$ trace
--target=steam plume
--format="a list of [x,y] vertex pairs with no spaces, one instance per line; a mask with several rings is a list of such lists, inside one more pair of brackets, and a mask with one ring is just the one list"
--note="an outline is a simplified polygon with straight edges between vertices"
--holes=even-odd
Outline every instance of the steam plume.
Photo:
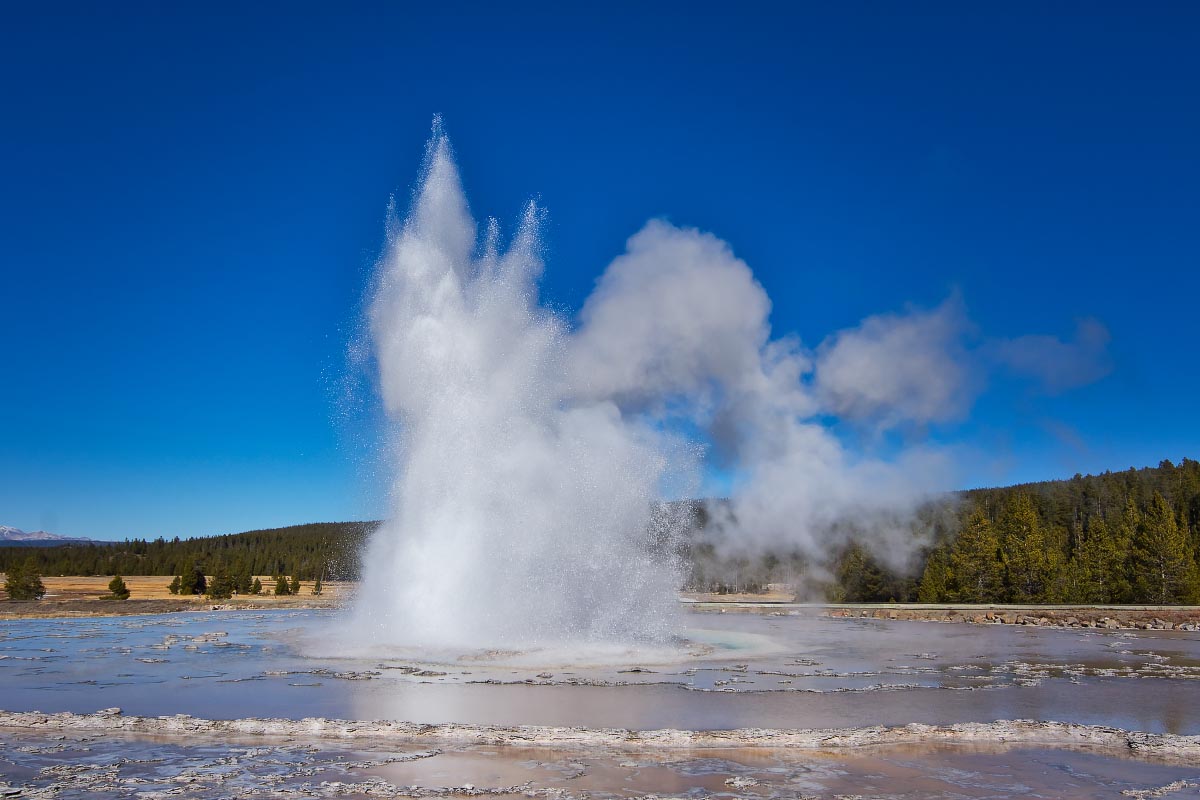
[[[1102,362],[1106,335],[1084,326],[1073,344],[1036,336],[972,347],[973,328],[957,295],[936,308],[870,317],[853,329],[836,332],[813,349],[770,330],[770,298],[729,245],[711,234],[654,219],[633,236],[600,278],[575,321],[555,315],[538,304],[540,211],[530,204],[507,248],[493,220],[480,240],[445,135],[435,126],[421,183],[408,218],[392,225],[368,309],[383,405],[398,425],[391,519],[376,533],[367,556],[359,616],[381,636],[414,644],[457,646],[524,646],[571,640],[663,640],[672,634],[678,571],[667,546],[679,521],[653,511],[664,494],[695,496],[706,464],[726,474],[729,500],[714,509],[726,545],[751,550],[779,547],[805,552],[818,562],[850,534],[891,564],[902,565],[917,543],[908,522],[918,503],[953,485],[953,451],[917,444],[883,459],[849,450],[831,422],[882,431],[913,430],[962,418],[985,385],[988,362],[1039,376],[1050,371],[1045,358]],[[1086,364],[1068,374],[1076,385],[1098,374]]]

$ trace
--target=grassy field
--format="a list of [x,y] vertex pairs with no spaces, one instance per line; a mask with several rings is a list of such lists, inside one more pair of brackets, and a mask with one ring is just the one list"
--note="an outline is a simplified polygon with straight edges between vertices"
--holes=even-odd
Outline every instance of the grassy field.
[[4,576],[0,573],[0,600],[7,601],[0,604],[0,619],[33,616],[52,616],[58,614],[89,616],[99,615],[152,613],[211,608],[215,605],[226,607],[289,607],[294,608],[333,607],[352,595],[355,584],[347,582],[325,582],[321,596],[312,595],[312,581],[301,582],[299,595],[277,597],[273,594],[274,580],[269,576],[258,576],[264,587],[264,594],[236,596],[230,600],[214,601],[202,596],[173,596],[168,589],[171,578],[162,576],[122,576],[130,593],[130,599],[125,601],[106,600],[111,577],[42,576],[47,595],[40,601],[8,601],[8,596],[2,589]]

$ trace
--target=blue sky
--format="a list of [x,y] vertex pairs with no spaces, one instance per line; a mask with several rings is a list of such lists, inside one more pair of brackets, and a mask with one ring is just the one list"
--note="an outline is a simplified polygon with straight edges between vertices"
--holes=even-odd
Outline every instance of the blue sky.
[[345,351],[358,322],[363,288],[379,250],[387,198],[409,196],[433,113],[444,114],[475,213],[512,221],[531,196],[547,207],[545,301],[570,315],[626,240],[653,216],[712,231],[731,243],[772,297],[775,333],[795,332],[810,346],[874,313],[935,306],[957,291],[981,336],[1071,335],[1077,319],[1095,317],[1110,333],[1111,374],[1056,397],[997,377],[966,420],[927,431],[937,441],[961,443],[983,454],[963,484],[993,484],[1139,466],[1200,454],[1195,309],[1200,292],[1200,9],[1191,4],[823,4],[741,7],[735,16],[690,5],[608,5],[577,13],[531,6],[486,12],[453,6],[257,4],[46,4],[6,7],[0,27],[4,112],[0,128],[0,369],[0,524],[102,538],[203,535],[316,520],[370,518],[383,512],[367,414],[344,404]]

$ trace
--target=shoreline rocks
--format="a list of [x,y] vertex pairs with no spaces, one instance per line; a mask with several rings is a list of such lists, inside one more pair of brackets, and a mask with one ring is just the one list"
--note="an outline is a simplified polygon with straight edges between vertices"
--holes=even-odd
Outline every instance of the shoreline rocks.
[[1057,608],[986,606],[969,607],[855,606],[828,606],[821,611],[822,615],[834,618],[880,619],[952,623],[993,624],[1085,629],[1200,632],[1200,609],[1193,607],[1147,609],[1111,607],[1065,607]]

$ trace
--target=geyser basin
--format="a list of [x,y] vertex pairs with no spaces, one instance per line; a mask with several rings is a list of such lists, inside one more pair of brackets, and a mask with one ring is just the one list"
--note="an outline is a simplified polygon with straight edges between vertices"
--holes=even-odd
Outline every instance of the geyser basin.
[[[160,733],[131,734],[138,721],[109,717],[45,719],[45,732],[0,731],[0,775],[36,791],[36,797],[122,796],[135,791],[141,797],[185,795],[202,800],[235,797],[333,798],[338,797],[457,797],[648,798],[670,791],[673,797],[858,798],[926,800],[931,797],[968,798],[1088,797],[1095,798],[1163,797],[1195,789],[1197,776],[1185,753],[1194,754],[1196,745],[1146,736],[1124,738],[1111,732],[1055,726],[972,726],[944,731],[944,744],[861,746],[852,733],[825,732],[820,745],[782,748],[690,747],[637,750],[573,745],[539,746],[472,744],[429,736],[410,740],[371,737],[308,739],[294,735],[242,735],[193,720],[147,720],[140,727]],[[1037,741],[1037,735],[1056,731],[1091,739],[1090,746],[1071,752]],[[1133,744],[1180,753],[1160,764],[1154,757],[1135,760],[1127,756]],[[984,741],[989,734],[1008,736],[1008,742]],[[0,725],[18,720],[0,713]],[[176,734],[162,735],[174,722]]]
[[[0,709],[83,712],[84,717],[0,712],[0,781],[36,788],[42,797],[186,791],[197,798],[245,797],[444,796],[644,797],[651,793],[775,797],[861,795],[883,798],[1078,796],[1164,796],[1197,783],[1200,713],[1192,701],[1200,674],[1200,639],[1188,633],[1048,629],[690,611],[681,613],[693,648],[671,650],[672,661],[548,666],[518,663],[547,651],[477,657],[454,653],[444,663],[323,655],[316,646],[341,619],[330,611],[221,612],[103,619],[17,620],[0,626]],[[1063,722],[993,722],[1021,718]],[[116,705],[123,714],[94,713]]]
[[569,667],[455,660],[433,663],[374,657],[339,658],[317,655],[323,626],[339,624],[334,611],[184,614],[134,618],[10,621],[0,633],[0,709],[90,712],[114,705],[139,716],[186,713],[208,718],[267,717],[404,720],[414,722],[700,730],[743,728],[803,729],[1035,719],[1102,725],[1159,733],[1200,734],[1200,710],[1193,701],[1200,677],[1200,639],[1187,633],[1037,629],[811,617],[684,612],[683,618],[697,640],[711,631],[710,649],[670,663],[637,662]]

